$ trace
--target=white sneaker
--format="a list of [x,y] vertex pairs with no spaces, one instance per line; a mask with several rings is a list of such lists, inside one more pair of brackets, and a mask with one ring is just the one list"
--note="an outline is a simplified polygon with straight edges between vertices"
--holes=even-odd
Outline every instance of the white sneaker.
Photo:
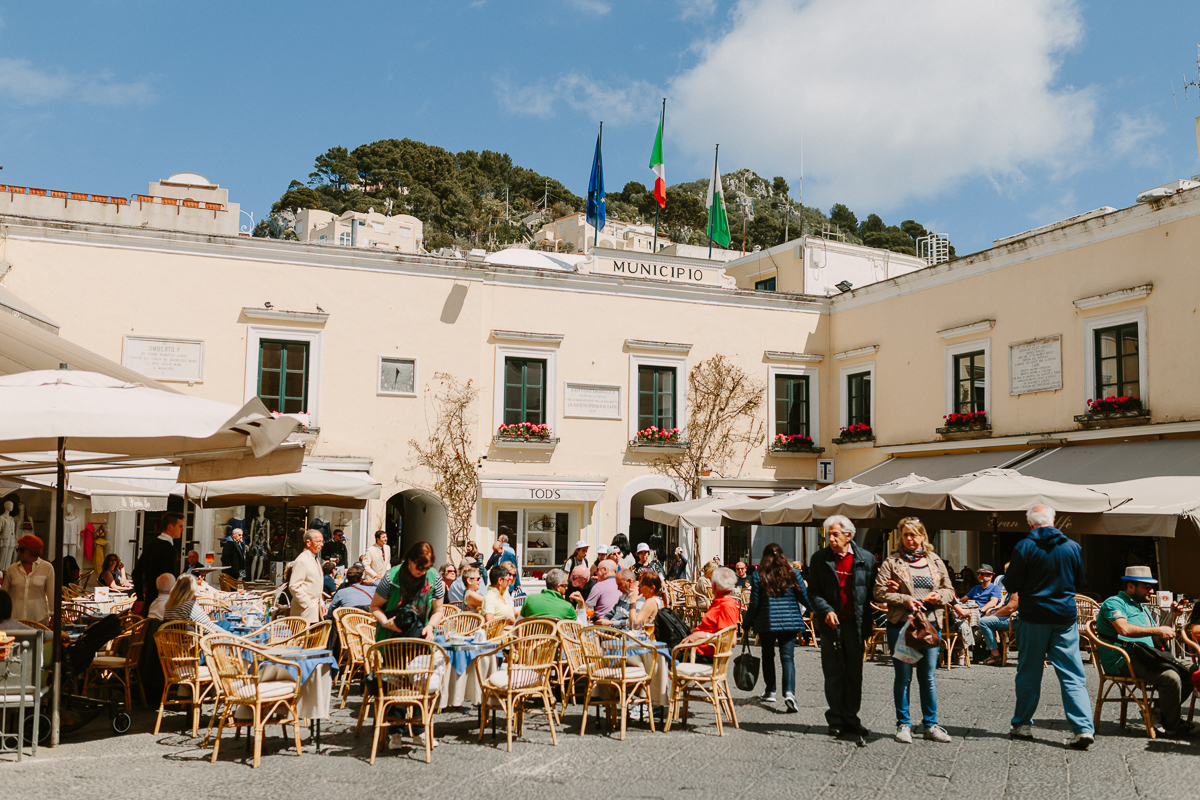
[[777,702],[776,692],[772,691],[767,691],[762,695],[760,696],[759,701],[765,703],[771,703],[773,704]]
[[1033,740],[1032,725],[1027,724],[1014,727],[1010,729],[1009,736],[1014,739]]
[[[422,749],[425,747],[424,734],[413,734],[412,741],[414,745]],[[431,749],[435,748],[439,746],[439,741],[435,738],[431,742]]]
[[1090,745],[1094,742],[1094,736],[1089,733],[1077,733],[1070,739],[1066,743],[1068,747],[1078,750],[1087,750]]
[[947,743],[951,741],[949,734],[939,725],[932,725],[925,728],[923,736],[924,739],[942,743]]
[[388,735],[387,744],[387,748],[390,750],[397,750],[404,746],[404,736],[400,733],[392,733]]
[[906,744],[912,744],[913,742],[911,726],[907,724],[898,724],[896,730],[895,741]]
[[794,694],[788,691],[785,695],[785,705],[787,713],[797,713],[798,709]]

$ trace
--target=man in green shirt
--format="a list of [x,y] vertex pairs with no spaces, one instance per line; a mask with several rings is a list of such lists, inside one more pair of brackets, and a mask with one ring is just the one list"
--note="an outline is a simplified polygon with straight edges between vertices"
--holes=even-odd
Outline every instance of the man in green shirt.
[[540,593],[529,596],[523,604],[520,616],[524,618],[531,617],[549,617],[567,620],[576,620],[576,611],[574,606],[563,597],[568,585],[568,575],[563,569],[553,568],[545,576],[546,589]]
[[[1155,638],[1168,642],[1175,638],[1175,628],[1168,625],[1156,626],[1143,606],[1150,601],[1157,583],[1147,566],[1130,566],[1123,577],[1124,590],[1106,600],[1101,606],[1096,623],[1096,629],[1101,641],[1123,647],[1129,654],[1135,673],[1157,689],[1157,710],[1166,735],[1173,737],[1190,737],[1200,731],[1200,725],[1189,724],[1181,718],[1180,707],[1190,696],[1192,689],[1191,681],[1185,678],[1195,667],[1176,661],[1174,666],[1166,660],[1145,655],[1136,648],[1125,647],[1125,643],[1139,642],[1153,648],[1158,647]],[[1116,651],[1100,647],[1099,657],[1106,672],[1129,675],[1124,658]]]

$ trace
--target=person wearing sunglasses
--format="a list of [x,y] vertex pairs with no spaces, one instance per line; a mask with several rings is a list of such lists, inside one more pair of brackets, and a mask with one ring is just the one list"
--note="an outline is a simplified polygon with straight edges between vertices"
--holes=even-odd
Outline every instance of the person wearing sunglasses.
[[55,580],[53,566],[41,558],[43,547],[41,539],[31,534],[18,539],[16,545],[17,561],[5,572],[3,588],[11,597],[13,606],[12,615],[14,619],[29,620],[44,624],[48,624],[53,606],[52,596]]

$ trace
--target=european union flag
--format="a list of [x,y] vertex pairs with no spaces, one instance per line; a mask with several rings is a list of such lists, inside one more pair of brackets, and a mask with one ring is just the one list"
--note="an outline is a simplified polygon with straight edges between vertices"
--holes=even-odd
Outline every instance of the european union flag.
[[586,218],[587,222],[593,225],[597,232],[604,229],[606,216],[605,211],[604,187],[601,148],[602,135],[602,129],[598,135],[588,191]]

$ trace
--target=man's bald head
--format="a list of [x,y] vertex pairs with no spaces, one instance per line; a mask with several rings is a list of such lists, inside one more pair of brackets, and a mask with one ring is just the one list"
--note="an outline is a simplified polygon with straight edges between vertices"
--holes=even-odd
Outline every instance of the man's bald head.
[[570,576],[570,581],[573,586],[580,588],[587,584],[590,577],[590,569],[584,565],[578,565],[572,569]]
[[164,573],[159,575],[156,581],[156,588],[159,594],[169,594],[173,588],[176,582],[176,578],[169,573]]
[[598,567],[597,578],[602,580],[616,575],[619,570],[617,563],[613,561],[606,560],[599,563]]

